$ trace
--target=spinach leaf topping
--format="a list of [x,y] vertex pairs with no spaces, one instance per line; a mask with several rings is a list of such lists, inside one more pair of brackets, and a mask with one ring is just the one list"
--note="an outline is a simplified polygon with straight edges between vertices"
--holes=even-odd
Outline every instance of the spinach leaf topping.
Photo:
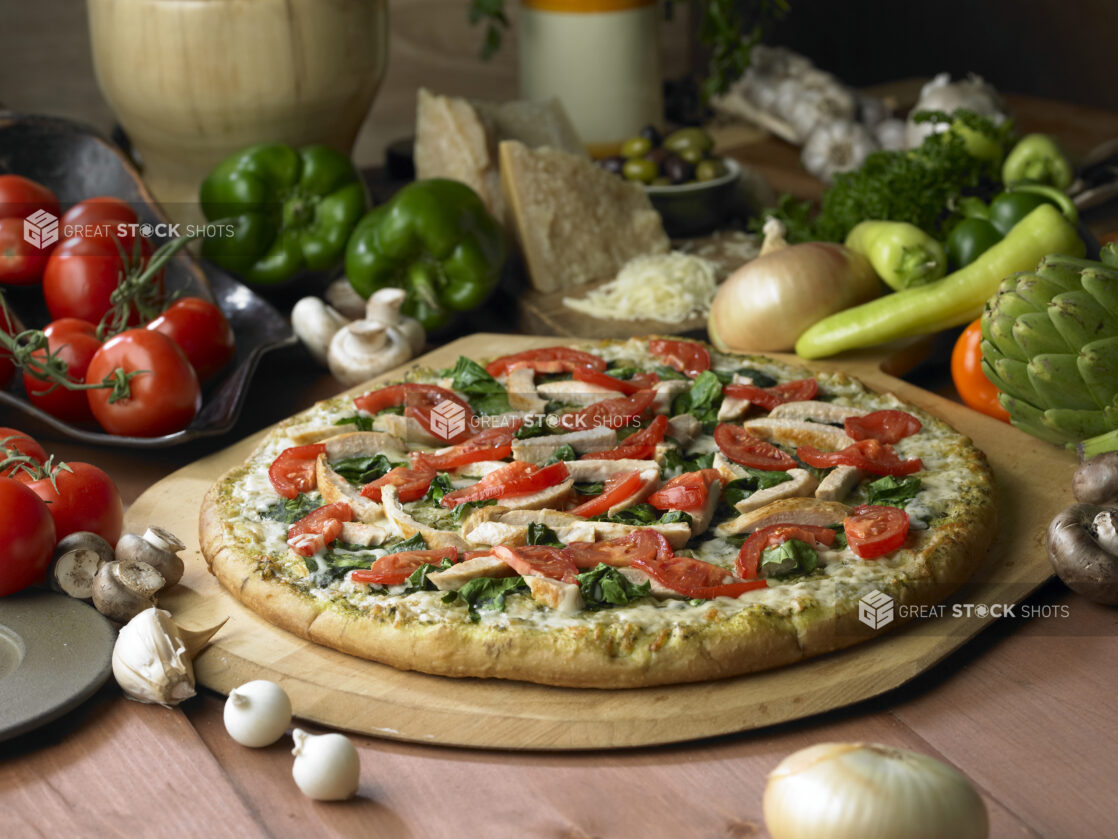
[[809,573],[818,566],[818,554],[813,547],[798,539],[789,539],[779,545],[764,550],[761,557],[760,572],[763,577],[781,577],[799,573]]
[[723,498],[726,504],[733,508],[739,501],[746,499],[755,492],[775,486],[792,479],[786,472],[758,470],[746,467],[741,467],[749,473],[747,476],[730,482],[726,487],[723,493]]
[[301,493],[292,499],[283,499],[259,511],[261,517],[287,524],[292,524],[310,513],[322,505],[322,497],[317,493]]
[[651,585],[648,581],[639,585],[632,582],[615,568],[600,562],[595,568],[580,573],[577,578],[578,583],[586,608],[590,610],[597,610],[614,606],[627,606],[634,601],[650,595]]
[[868,503],[872,505],[884,505],[904,508],[910,500],[918,494],[922,487],[922,482],[920,478],[913,476],[906,477],[900,480],[893,476],[885,476],[867,484]]
[[464,356],[460,356],[454,368],[443,372],[452,379],[452,385],[455,390],[465,395],[473,409],[482,414],[496,414],[505,413],[511,410],[506,389],[478,363]]
[[469,581],[456,591],[447,592],[441,600],[447,603],[460,599],[467,604],[469,619],[474,622],[480,621],[479,610],[504,611],[507,595],[521,591],[528,591],[528,587],[521,576],[497,578],[480,577]]
[[373,427],[373,417],[359,414],[353,416],[341,418],[334,423],[336,425],[353,425],[357,431],[371,431]]
[[573,447],[568,444],[564,444],[555,450],[552,454],[542,465],[545,466],[551,465],[560,461],[571,461],[576,460],[578,456]]
[[709,370],[697,375],[688,391],[675,397],[672,404],[672,415],[690,413],[705,426],[717,423],[717,412],[722,400],[722,383],[716,374]]
[[453,486],[448,475],[444,473],[439,473],[432,481],[422,500],[428,502],[439,503],[446,493],[453,491]]
[[383,454],[378,454],[371,456],[355,456],[330,463],[331,468],[351,484],[361,486],[379,478],[399,464],[393,463]]
[[564,547],[564,543],[560,541],[555,531],[546,525],[538,522],[533,522],[528,525],[527,539],[528,545],[542,545],[560,548]]

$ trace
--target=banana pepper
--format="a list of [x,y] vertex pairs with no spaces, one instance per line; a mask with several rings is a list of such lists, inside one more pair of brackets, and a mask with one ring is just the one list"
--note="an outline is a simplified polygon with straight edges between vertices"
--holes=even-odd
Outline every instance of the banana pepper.
[[1002,169],[1002,180],[1008,187],[1023,182],[1028,182],[1049,185],[1065,191],[1072,183],[1074,179],[1073,167],[1054,140],[1049,136],[1042,134],[1029,134],[1021,139],[1014,147],[1004,161]]
[[449,325],[458,314],[481,306],[498,284],[508,251],[503,229],[474,191],[461,182],[444,179],[431,179],[414,182],[401,190],[387,203],[367,213],[356,226],[348,244],[345,261],[346,274],[355,290],[365,299],[382,287],[401,287],[407,292],[402,312],[416,319],[430,332]]
[[250,146],[223,160],[202,183],[200,194],[202,210],[208,220],[233,223],[233,235],[206,238],[203,245],[204,256],[253,283],[269,285],[285,282],[303,270],[324,271],[335,267],[341,260],[350,233],[365,209],[365,190],[349,158],[326,146],[309,146],[298,150],[280,143]]
[[987,301],[996,291],[1003,278],[1018,271],[1032,270],[1044,256],[1056,253],[1079,257],[1084,255],[1085,247],[1075,228],[1055,206],[1043,202],[1013,227],[1009,234],[969,265],[932,284],[897,292],[824,318],[805,331],[796,342],[795,350],[800,356],[811,359],[833,355],[847,350],[884,343],[901,338],[931,333],[968,323],[981,314]]
[[944,247],[927,233],[914,225],[905,222],[868,220],[857,224],[848,234],[844,244],[848,248],[865,256],[879,277],[891,288],[896,291],[919,286],[942,278],[946,274],[947,261]]

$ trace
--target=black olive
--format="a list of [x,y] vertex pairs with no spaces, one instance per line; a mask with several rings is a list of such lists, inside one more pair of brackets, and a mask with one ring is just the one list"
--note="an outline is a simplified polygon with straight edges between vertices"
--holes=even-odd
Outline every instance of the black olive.
[[607,171],[618,175],[622,174],[624,165],[626,158],[616,154],[615,156],[607,157],[599,161],[599,165]]
[[661,165],[662,172],[668,177],[672,184],[679,184],[687,182],[693,178],[695,169],[694,165],[676,154],[668,154]]
[[648,139],[653,147],[660,147],[662,140],[662,135],[653,124],[648,124],[641,128],[638,135],[647,139]]
[[664,171],[663,167],[666,158],[670,156],[671,153],[661,147],[657,147],[650,150],[645,156],[648,159],[653,161],[662,173]]

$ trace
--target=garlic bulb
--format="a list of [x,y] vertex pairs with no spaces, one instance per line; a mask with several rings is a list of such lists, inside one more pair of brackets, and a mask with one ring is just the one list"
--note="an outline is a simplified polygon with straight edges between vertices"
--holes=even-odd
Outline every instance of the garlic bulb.
[[942,111],[950,115],[957,109],[965,109],[991,119],[996,125],[1008,118],[1007,108],[994,87],[975,74],[971,74],[965,79],[953,82],[949,73],[940,73],[922,88],[918,101],[911,109],[906,132],[907,148],[915,148],[920,146],[925,137],[936,131],[945,131],[949,127],[946,123],[916,122],[912,118],[921,111]]
[[169,612],[152,607],[140,612],[121,628],[113,650],[112,665],[115,678],[127,697],[141,702],[171,706],[195,695],[195,684],[192,660],[224,623],[202,631],[183,630],[174,623]]
[[878,149],[878,144],[872,133],[864,125],[847,120],[837,120],[820,124],[810,133],[801,155],[801,161],[808,172],[829,183],[836,174],[858,168],[869,154]]
[[984,839],[988,834],[988,820],[984,803],[968,779],[952,767],[925,755],[881,745],[854,743],[820,743],[787,756],[770,774],[763,801],[764,819],[773,839],[845,839],[852,836],[861,839]]
[[281,686],[268,680],[254,680],[241,685],[230,692],[224,707],[223,718],[227,732],[240,744],[255,748],[267,746],[277,741],[284,733],[291,722],[292,706],[289,698]]
[[293,732],[295,747],[292,752],[295,757],[292,773],[294,780],[304,794],[315,800],[331,801],[348,799],[356,793],[359,783],[360,766],[358,754],[351,741],[341,734],[333,733],[315,736],[297,728]]

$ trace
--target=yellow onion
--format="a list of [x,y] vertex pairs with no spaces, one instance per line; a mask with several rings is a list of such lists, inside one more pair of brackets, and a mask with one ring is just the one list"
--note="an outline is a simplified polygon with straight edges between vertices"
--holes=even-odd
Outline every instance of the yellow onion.
[[708,323],[709,336],[713,344],[721,351],[790,351],[801,333],[824,317],[879,296],[882,284],[864,257],[837,243],[813,242],[789,245],[783,241],[783,226],[772,218],[765,225],[765,243],[760,255],[737,270],[721,285],[712,303]]
[[988,819],[984,803],[968,779],[952,767],[926,755],[881,745],[854,743],[821,743],[789,755],[770,773],[763,801],[765,823],[774,839],[899,839],[985,839],[988,835]]

